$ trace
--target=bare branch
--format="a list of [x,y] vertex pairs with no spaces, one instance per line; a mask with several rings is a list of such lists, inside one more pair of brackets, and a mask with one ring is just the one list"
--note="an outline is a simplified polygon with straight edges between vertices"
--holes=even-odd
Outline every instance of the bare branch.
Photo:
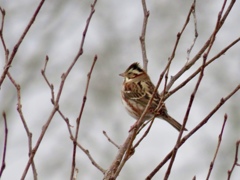
[[[13,78],[9,72],[7,72],[7,75],[10,80],[15,87],[17,92],[17,110],[19,114],[21,120],[23,124],[25,130],[27,134],[28,140],[29,153],[28,151],[29,157],[33,150],[32,147],[32,134],[29,129],[27,123],[23,114],[22,108],[21,97],[21,86],[18,84],[16,82]],[[37,180],[37,172],[34,161],[32,159],[31,164],[32,167],[34,180]]]
[[69,123],[69,119],[63,115],[63,114],[60,109],[59,107],[58,110],[57,110],[60,115],[64,120],[66,122],[67,126],[70,136],[71,139],[75,138],[73,137],[73,133],[72,133],[71,129],[73,126]]
[[211,174],[215,161],[219,150],[222,138],[223,133],[227,119],[227,114],[225,114],[224,117],[224,119],[221,131],[218,137],[218,144],[212,161],[210,164],[210,165],[208,173],[206,180],[208,180]]
[[[83,100],[79,116],[78,116],[76,124],[77,124],[75,136],[73,143],[73,149],[72,164],[71,179],[73,179],[75,166],[76,166],[76,144],[78,137],[78,136],[80,125],[82,115],[85,105],[87,98],[87,94],[90,81],[92,72],[95,64],[97,60],[97,55],[95,55],[90,71],[87,76],[87,82],[84,95],[83,98]],[[95,6],[92,6],[92,10],[93,12],[93,7]]]
[[232,173],[235,167],[235,166],[239,166],[240,168],[240,163],[238,163],[238,151],[240,143],[240,141],[239,139],[236,143],[236,145],[235,157],[232,167],[228,172],[228,179],[226,180],[230,180]]
[[[22,175],[21,180],[24,180],[28,171],[30,165],[34,157],[47,130],[56,112],[58,111],[59,107],[59,103],[61,95],[65,82],[65,81],[73,67],[79,58],[83,53],[83,47],[85,40],[86,34],[91,20],[92,16],[95,11],[94,7],[95,7],[97,0],[95,0],[93,4],[91,6],[91,11],[89,16],[87,20],[85,28],[83,32],[82,39],[81,41],[79,50],[73,61],[70,65],[66,72],[62,74],[62,78],[59,89],[57,95],[56,99],[54,99],[54,106],[51,112],[47,121],[44,125],[42,129],[42,131],[32,152],[30,156],[24,171]],[[71,175],[71,178],[73,178],[74,170],[73,171]]]
[[144,16],[143,21],[142,28],[142,32],[140,38],[141,47],[142,51],[143,65],[144,70],[147,72],[148,58],[147,59],[146,45],[145,40],[146,36],[146,32],[148,20],[148,18],[150,14],[150,13],[147,9],[146,1],[144,0],[142,0],[142,4]]
[[180,143],[183,133],[184,129],[186,125],[191,108],[197,92],[201,82],[204,75],[204,69],[206,61],[206,57],[208,56],[204,56],[203,59],[202,69],[200,73],[199,77],[193,92],[190,97],[189,103],[184,119],[183,124],[181,129],[175,146],[172,155],[171,160],[170,162],[164,178],[164,180],[167,180],[171,172],[171,169],[175,159],[178,149],[179,145],[178,144]]
[[[134,129],[134,130],[130,132],[127,138],[123,144],[120,148],[118,152],[116,157],[109,168],[106,171],[103,179],[106,180],[116,179],[116,176],[117,178],[119,172],[120,172],[119,167],[120,164],[123,158],[123,157],[127,150],[130,145],[131,147],[131,144],[134,134],[136,131],[136,129]],[[115,172],[117,172],[118,170],[118,173]]]
[[106,131],[103,131],[104,136],[106,137],[108,141],[112,144],[118,149],[120,149],[120,146],[115,143],[107,134]]
[[187,62],[189,61],[190,55],[191,52],[193,48],[198,37],[197,23],[196,12],[196,0],[194,0],[194,6],[192,6],[192,12],[194,23],[194,39],[192,44],[188,50],[187,51]]
[[[240,83],[237,87],[224,98],[222,98],[218,104],[215,107],[200,123],[186,135],[182,138],[178,145],[178,149],[184,144],[186,140],[190,138],[193,134],[205,124],[206,124],[215,112],[226,102],[237,92],[240,90]],[[146,178],[146,180],[150,180],[161,168],[172,156],[174,149],[172,151],[168,153],[165,157],[159,164]]]
[[46,55],[44,67],[41,71],[41,73],[44,78],[44,79],[49,87],[51,91],[51,100],[52,104],[55,104],[55,101],[54,103],[55,99],[54,90],[54,85],[50,83],[46,75],[46,71],[48,60],[49,62],[49,57],[47,56]]
[[[149,132],[152,126],[155,119],[153,119],[147,122],[150,122],[150,124],[147,129],[142,136],[138,141],[133,147],[133,149],[135,149],[147,135]],[[141,130],[140,128],[138,132],[142,131]]]
[[[158,88],[161,82],[164,75],[165,73],[165,80],[164,89],[160,95],[162,97],[161,101],[164,101],[166,99],[165,96],[165,95],[169,90],[170,89],[168,85],[167,84],[168,80],[168,76],[171,64],[175,56],[175,53],[177,49],[178,45],[178,44],[183,33],[186,27],[189,22],[192,11],[195,11],[195,0],[194,1],[190,9],[185,22],[182,28],[181,32],[178,32],[176,41],[171,55],[168,59],[168,62],[165,68],[161,74],[159,78],[159,80],[156,86],[158,90]],[[163,102],[158,103],[160,104]]]
[[5,134],[4,140],[3,151],[2,160],[2,164],[0,170],[0,179],[2,176],[2,174],[6,166],[5,157],[6,159],[7,146],[8,132],[7,121],[6,114],[4,111],[2,114],[4,120]]
[[104,170],[101,166],[96,163],[96,162],[92,157],[89,151],[89,150],[86,149],[77,142],[74,140],[76,139],[72,139],[72,141],[75,141],[78,147],[85,153],[95,167],[98,169],[104,174],[106,170]]
[[[6,13],[4,9],[0,7],[0,10],[2,15],[2,19],[0,31],[0,37],[3,47],[5,55],[5,63],[7,63],[9,54],[9,50],[7,48],[3,35],[3,30],[4,26],[5,18]],[[1,84],[0,86],[1,88]]]
[[91,19],[95,11],[95,6],[97,2],[97,0],[94,0],[94,2],[91,6],[91,11],[88,18],[86,22],[85,28],[82,34],[82,39],[81,41],[79,50],[76,55],[73,61],[65,73],[62,74],[62,79],[59,90],[57,94],[56,101],[56,103],[59,103],[60,98],[63,88],[63,87],[65,83],[65,81],[71,70],[79,58],[83,53],[83,48],[87,32]]
[[[51,91],[51,101],[54,106],[55,102],[54,87],[54,85],[50,83],[46,75],[46,71],[48,60],[49,62],[49,58],[50,57],[46,56],[45,63],[43,69],[41,71],[43,77]],[[70,136],[71,137],[73,137],[71,129],[71,127],[74,127],[70,125],[69,120],[69,119],[64,116],[59,107],[57,110],[61,117],[63,118],[67,125]]]
[[25,29],[18,41],[14,47],[12,52],[10,56],[5,65],[4,70],[1,76],[0,81],[0,88],[2,84],[12,63],[13,60],[18,50],[18,49],[20,46],[26,35],[33,24],[39,12],[42,7],[43,3],[44,5],[45,0],[41,0],[33,15]]
[[[121,145],[117,155],[115,159],[112,163],[111,165],[106,172],[104,178],[104,180],[116,179],[127,160],[134,154],[135,150],[135,149],[138,145],[143,139],[147,134],[150,129],[151,125],[150,126],[139,141],[132,147],[132,144],[136,136],[140,131],[145,124],[142,126],[139,127],[137,126],[141,124],[136,124],[136,127],[131,130],[127,138],[123,144],[124,145]],[[153,121],[153,119],[151,122],[152,125]],[[141,117],[139,120],[141,121]],[[148,108],[147,106],[146,108]]]
[[[166,66],[165,70],[163,72],[165,73],[166,71],[165,80],[165,84],[167,83],[168,75],[170,68],[172,62],[175,56],[175,53],[177,49],[180,39],[183,33],[189,22],[190,18],[191,15],[194,10],[195,12],[195,4],[196,4],[195,0],[194,0],[189,11],[185,22],[183,26],[181,31],[179,32],[178,32],[176,41],[171,55],[168,59],[168,64]],[[161,93],[161,96],[164,97],[163,95],[170,89],[169,87],[165,85],[167,87],[165,88],[164,89],[163,93]]]

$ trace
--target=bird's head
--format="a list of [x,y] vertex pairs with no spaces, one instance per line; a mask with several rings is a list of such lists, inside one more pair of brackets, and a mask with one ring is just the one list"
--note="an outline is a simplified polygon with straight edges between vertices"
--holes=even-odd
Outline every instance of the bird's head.
[[120,74],[119,75],[123,77],[124,77],[125,81],[128,82],[140,77],[143,75],[146,75],[146,73],[139,64],[139,63],[136,62],[132,64],[126,69],[126,71]]

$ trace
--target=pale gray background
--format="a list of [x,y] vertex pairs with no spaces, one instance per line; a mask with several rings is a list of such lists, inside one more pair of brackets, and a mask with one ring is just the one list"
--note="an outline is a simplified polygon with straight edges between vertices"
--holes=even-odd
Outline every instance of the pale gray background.
[[[127,136],[129,128],[135,121],[125,111],[120,100],[120,89],[122,81],[118,74],[125,70],[132,62],[138,61],[142,63],[141,51],[139,39],[141,31],[143,17],[141,1],[137,0],[124,0],[118,1],[99,0],[88,31],[83,54],[72,70],[65,84],[60,104],[62,111],[70,120],[71,124],[75,126],[75,120],[79,113],[86,82],[86,75],[90,68],[94,55],[98,54],[98,59],[92,75],[87,101],[80,128],[79,141],[84,147],[88,149],[97,162],[104,168],[108,167],[117,153],[116,148],[111,145],[102,134],[103,130],[107,131],[108,135],[120,145]],[[52,108],[50,100],[50,90],[46,84],[40,72],[44,64],[45,56],[49,55],[49,63],[47,69],[47,76],[57,91],[59,86],[61,74],[66,70],[78,50],[86,20],[89,14],[91,0],[53,0],[46,1],[32,28],[24,40],[15,58],[10,71],[17,82],[21,85],[23,110],[26,120],[33,135],[34,146],[41,132],[42,125],[46,122]],[[224,114],[228,113],[228,121],[226,125],[220,150],[210,179],[224,180],[227,176],[227,171],[232,166],[235,150],[235,143],[239,139],[240,119],[239,102],[240,94],[238,93],[221,108],[202,129],[198,132],[179,149],[169,180],[184,179],[192,179],[195,174],[198,179],[205,179],[216,148],[218,137],[222,124]],[[150,14],[146,38],[147,50],[149,61],[148,72],[155,84],[172,51],[177,32],[181,29],[189,10],[192,1],[159,0],[147,2]],[[190,130],[196,125],[212,110],[222,97],[226,96],[240,81],[239,43],[219,59],[205,71],[205,75],[194,102],[187,127]],[[35,162],[39,179],[49,180],[56,179],[69,179],[70,175],[72,154],[72,145],[65,122],[56,114],[41,144],[35,157]],[[156,120],[148,136],[137,149],[134,156],[128,161],[118,179],[123,180],[144,179],[172,148],[178,135],[177,131],[164,121]],[[16,109],[16,90],[6,77],[0,91],[0,111],[6,111],[9,130],[8,147],[6,159],[7,165],[1,180],[20,179],[28,159],[27,137]],[[1,5],[6,11],[4,34],[7,46],[11,51],[29,21],[39,1],[19,0],[12,1],[2,0]],[[197,13],[199,37],[191,55],[198,51],[213,30],[222,1],[214,1],[202,0],[197,2]],[[239,12],[240,4],[238,0],[226,23],[218,35],[212,51],[210,57],[214,55],[240,35]],[[197,78],[168,99],[166,103],[171,115],[181,122],[184,116],[190,96]],[[194,36],[193,29],[193,21],[191,21],[179,45],[170,75],[174,75],[186,62],[187,50],[192,42]],[[84,180],[95,179],[102,179],[102,175],[91,163],[84,153],[79,149],[77,155],[78,179]],[[2,155],[4,135],[3,121],[1,116],[0,127],[0,154]],[[153,179],[163,179],[167,166],[164,166]],[[2,46],[0,52],[0,66],[2,70],[4,63],[4,56]],[[237,180],[240,176],[239,168],[235,168],[232,180]],[[194,70],[190,70],[182,76],[178,83],[189,75]],[[30,169],[26,180],[32,180],[32,174]]]

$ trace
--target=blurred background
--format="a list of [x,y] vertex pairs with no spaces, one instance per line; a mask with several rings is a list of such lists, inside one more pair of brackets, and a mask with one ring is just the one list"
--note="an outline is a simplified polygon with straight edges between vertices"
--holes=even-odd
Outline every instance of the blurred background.
[[[60,107],[65,116],[69,118],[70,124],[74,126],[80,110],[88,74],[95,54],[99,57],[92,74],[87,100],[81,123],[79,137],[79,143],[89,150],[94,159],[104,168],[108,168],[117,153],[117,149],[109,143],[102,133],[103,129],[119,145],[123,143],[128,134],[129,127],[135,122],[126,112],[121,102],[120,93],[122,78],[117,75],[122,72],[132,63],[137,61],[142,64],[142,56],[139,38],[141,33],[143,17],[141,1],[137,0],[126,0],[116,1],[98,0],[96,10],[90,23],[84,47],[84,53],[75,65],[66,81],[60,102]],[[30,130],[33,134],[33,146],[35,145],[43,126],[47,120],[53,107],[50,101],[51,93],[41,74],[46,55],[50,56],[46,73],[49,80],[54,86],[56,95],[61,79],[61,75],[69,67],[79,48],[87,17],[89,17],[91,0],[73,0],[69,1],[61,0],[52,0],[45,2],[35,22],[20,47],[9,71],[17,82],[21,85],[23,112]],[[192,179],[195,174],[198,179],[205,179],[216,148],[225,113],[229,114],[219,152],[210,179],[227,179],[227,172],[231,167],[234,160],[236,142],[240,137],[240,93],[238,92],[211,118],[209,122],[189,139],[179,150],[169,179]],[[180,1],[168,0],[146,1],[150,14],[146,37],[147,54],[149,59],[148,72],[154,83],[156,83],[172,52],[177,33],[181,30],[193,0]],[[215,107],[217,103],[238,85],[240,81],[240,44],[237,44],[206,69],[203,80],[197,93],[187,124],[188,131],[192,129]],[[39,179],[49,180],[54,179],[69,179],[71,170],[72,146],[66,124],[60,116],[56,114],[46,133],[34,159]],[[166,122],[156,119],[150,133],[137,149],[133,157],[127,162],[117,179],[121,180],[144,179],[162,160],[173,147],[179,133]],[[28,141],[26,133],[16,108],[17,102],[16,90],[7,77],[0,90],[0,112],[6,111],[9,128],[6,161],[6,168],[3,173],[2,180],[13,179],[20,179],[28,160]],[[4,30],[4,37],[10,53],[27,25],[39,2],[35,0],[14,0],[10,1],[2,0],[0,4],[6,11]],[[196,9],[199,36],[190,57],[193,57],[204,44],[214,29],[218,13],[221,8],[223,1],[214,1],[202,0],[197,2]],[[239,11],[240,2],[237,1],[224,26],[220,31],[209,57],[210,58],[240,36]],[[169,113],[180,122],[182,122],[188,105],[189,100],[197,79],[197,77],[166,101]],[[184,66],[187,60],[187,50],[192,43],[194,36],[193,20],[191,19],[180,41],[169,75],[173,76]],[[76,165],[79,170],[78,179],[84,180],[93,179],[102,179],[103,175],[91,163],[84,153],[78,148]],[[0,153],[2,159],[4,136],[4,124],[1,116],[0,127]],[[191,74],[201,64],[201,60],[175,83],[174,88]],[[168,164],[166,164],[153,179],[163,179]],[[4,51],[1,44],[0,53],[0,66],[3,70],[5,59]],[[231,179],[236,180],[240,177],[239,167],[236,167]],[[26,180],[34,179],[30,168]],[[159,91],[164,87],[160,86]]]

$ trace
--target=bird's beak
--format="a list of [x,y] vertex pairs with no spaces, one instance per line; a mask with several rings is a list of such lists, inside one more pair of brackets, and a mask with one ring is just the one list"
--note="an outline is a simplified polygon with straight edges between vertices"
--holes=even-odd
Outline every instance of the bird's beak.
[[124,77],[126,75],[123,73],[121,73],[118,75]]

